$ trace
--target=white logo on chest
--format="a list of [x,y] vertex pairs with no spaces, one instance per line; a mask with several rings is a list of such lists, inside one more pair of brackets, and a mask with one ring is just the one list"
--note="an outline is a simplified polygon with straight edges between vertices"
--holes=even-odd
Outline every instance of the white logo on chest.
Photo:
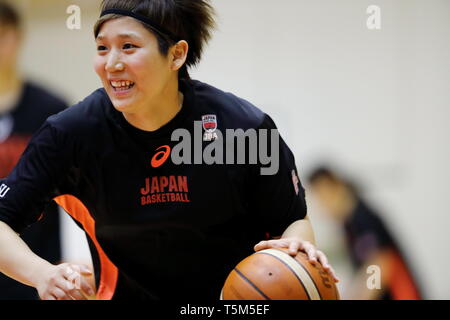
[[3,184],[0,187],[0,198],[4,198],[10,189],[7,185]]

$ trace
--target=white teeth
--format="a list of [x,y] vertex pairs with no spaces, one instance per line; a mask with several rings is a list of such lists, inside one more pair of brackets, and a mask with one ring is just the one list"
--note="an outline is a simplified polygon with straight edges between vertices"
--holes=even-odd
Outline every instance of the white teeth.
[[133,85],[134,83],[130,81],[111,81],[111,85],[115,87],[123,87]]
[[117,90],[126,90],[131,88],[134,84],[134,82],[130,81],[112,81],[110,82],[112,86],[113,87]]

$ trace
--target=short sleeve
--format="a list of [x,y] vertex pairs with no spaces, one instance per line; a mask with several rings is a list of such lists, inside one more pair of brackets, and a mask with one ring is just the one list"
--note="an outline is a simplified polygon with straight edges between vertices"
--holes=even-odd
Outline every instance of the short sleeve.
[[21,233],[25,228],[38,220],[44,208],[57,194],[57,186],[64,176],[73,161],[72,148],[72,143],[66,134],[59,132],[47,122],[35,133],[16,166],[9,176],[0,182],[0,221],[4,222],[17,232]]
[[[265,175],[260,171],[264,167],[268,167],[272,166],[260,164],[251,167],[250,182],[250,206],[255,215],[260,221],[267,232],[273,237],[281,236],[287,227],[294,222],[305,218],[307,211],[304,189],[300,181],[293,154],[280,135],[278,135],[278,150],[272,143],[268,143],[268,150],[267,154],[273,159],[274,152],[278,153],[278,169],[275,174]],[[266,129],[270,138],[270,130],[278,130],[272,119],[267,114],[258,129]],[[265,141],[271,141],[268,137]]]

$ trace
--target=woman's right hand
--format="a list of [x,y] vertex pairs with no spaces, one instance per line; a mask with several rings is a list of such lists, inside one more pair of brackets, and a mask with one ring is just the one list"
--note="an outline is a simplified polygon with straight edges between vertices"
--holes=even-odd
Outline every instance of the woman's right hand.
[[85,277],[92,275],[92,271],[85,265],[77,264],[64,263],[57,265],[47,265],[44,270],[36,270],[36,279],[35,286],[38,292],[39,296],[42,300],[86,300],[90,297],[94,296],[95,292]]

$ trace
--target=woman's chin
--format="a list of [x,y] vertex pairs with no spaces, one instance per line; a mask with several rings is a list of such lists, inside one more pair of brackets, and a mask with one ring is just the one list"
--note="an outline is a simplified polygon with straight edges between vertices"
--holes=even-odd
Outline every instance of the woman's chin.
[[130,109],[133,104],[134,106],[134,100],[132,96],[128,96],[118,97],[113,93],[115,92],[108,92],[108,95],[115,109],[121,112],[124,112]]
[[130,104],[121,102],[113,101],[113,105],[116,110],[120,112],[126,112],[130,110],[131,108]]
[[130,98],[121,98],[119,99],[115,97],[110,97],[110,99],[115,109],[121,112],[123,112],[131,109],[131,108],[134,104],[134,99]]

